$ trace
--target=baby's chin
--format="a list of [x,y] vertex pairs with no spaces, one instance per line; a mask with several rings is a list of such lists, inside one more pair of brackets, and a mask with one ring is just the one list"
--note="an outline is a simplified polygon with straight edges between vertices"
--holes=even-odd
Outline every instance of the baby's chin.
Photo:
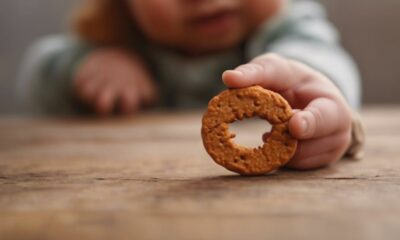
[[247,26],[239,25],[234,28],[229,29],[218,32],[219,31],[214,31],[202,32],[191,30],[184,31],[180,31],[176,34],[172,34],[166,37],[166,35],[157,39],[151,39],[156,43],[163,46],[176,50],[189,56],[200,56],[212,54],[225,51],[231,49],[235,48],[240,46],[243,41],[251,34],[251,30],[246,27]]

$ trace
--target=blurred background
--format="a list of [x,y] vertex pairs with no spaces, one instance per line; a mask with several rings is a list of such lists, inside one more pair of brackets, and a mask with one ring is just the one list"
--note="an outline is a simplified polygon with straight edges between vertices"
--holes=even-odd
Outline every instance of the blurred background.
[[[400,103],[400,78],[400,0],[319,0],[326,6],[331,20],[341,32],[344,46],[353,56],[359,65],[363,78],[363,100],[365,104]],[[14,112],[15,106],[14,92],[17,73],[20,62],[27,47],[35,40],[44,35],[62,32],[68,30],[67,16],[80,0],[2,0],[0,4],[0,113],[5,114]]]

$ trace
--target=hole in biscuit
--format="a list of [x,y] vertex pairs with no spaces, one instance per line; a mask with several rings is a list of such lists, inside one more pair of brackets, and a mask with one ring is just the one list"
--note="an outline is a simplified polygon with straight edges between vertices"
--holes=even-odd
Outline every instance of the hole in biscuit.
[[229,125],[229,132],[236,135],[232,140],[237,144],[246,147],[252,148],[256,148],[263,145],[264,141],[263,142],[263,137],[264,133],[270,132],[272,127],[268,121],[261,119],[257,117],[251,118],[244,118],[243,120],[234,122]]

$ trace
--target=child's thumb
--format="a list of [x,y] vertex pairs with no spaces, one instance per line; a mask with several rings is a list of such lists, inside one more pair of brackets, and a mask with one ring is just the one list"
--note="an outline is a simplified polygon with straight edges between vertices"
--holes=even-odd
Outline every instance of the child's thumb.
[[350,123],[350,119],[346,118],[346,114],[341,114],[337,103],[330,99],[324,98],[319,98],[312,101],[305,109],[294,114],[289,123],[289,130],[293,137],[300,139],[308,139],[317,138],[331,134],[347,128]]

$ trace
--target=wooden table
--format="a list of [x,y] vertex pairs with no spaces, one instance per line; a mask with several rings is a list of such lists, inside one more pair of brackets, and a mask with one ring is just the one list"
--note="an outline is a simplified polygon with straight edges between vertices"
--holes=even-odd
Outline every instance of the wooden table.
[[[363,111],[368,137],[365,160],[359,161],[344,160],[331,167],[315,171],[292,171],[284,170],[268,176],[247,178],[235,175],[216,165],[209,157],[202,146],[200,132],[201,113],[150,114],[130,119],[98,120],[0,118],[0,239],[215,239],[291,239],[295,238],[316,239],[400,239],[400,107],[389,107],[368,107]],[[243,138],[258,142],[263,127],[259,122],[240,125]]]

